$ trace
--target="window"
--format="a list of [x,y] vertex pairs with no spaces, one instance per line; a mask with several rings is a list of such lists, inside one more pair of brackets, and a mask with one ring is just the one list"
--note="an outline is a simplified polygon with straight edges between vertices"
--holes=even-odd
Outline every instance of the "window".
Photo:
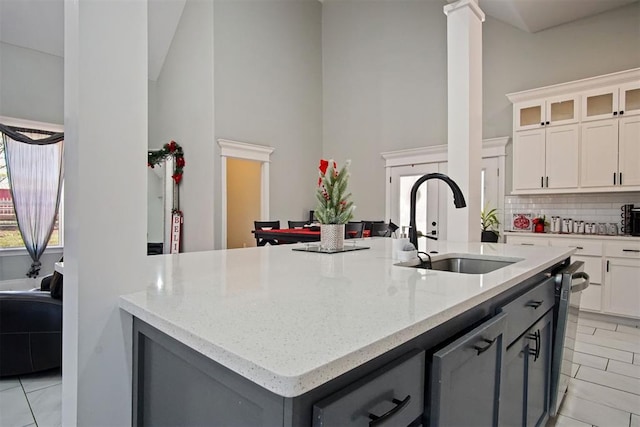
[[[0,250],[5,249],[20,249],[25,247],[18,227],[13,205],[7,172],[3,141],[0,135]],[[62,127],[56,125],[13,119],[5,117],[0,117],[0,122],[6,125],[38,130],[58,132],[62,132]],[[63,236],[62,216],[63,208],[63,199],[62,197],[59,205],[54,228],[48,243],[48,247],[58,247],[63,246],[62,236]],[[36,134],[26,134],[33,139],[44,137],[46,135]]]

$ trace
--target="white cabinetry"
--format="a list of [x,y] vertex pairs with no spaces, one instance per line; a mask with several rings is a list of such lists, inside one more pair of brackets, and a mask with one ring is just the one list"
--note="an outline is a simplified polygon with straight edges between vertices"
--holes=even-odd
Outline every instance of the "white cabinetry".
[[534,194],[621,191],[640,191],[640,102],[640,68],[626,71],[507,95],[513,105],[513,194]]
[[603,87],[583,92],[582,100],[582,121],[598,120],[633,115],[640,115],[640,83],[636,81],[614,86]]
[[583,261],[585,270],[590,275],[590,286],[582,293],[580,306],[581,310],[634,318],[640,320],[640,240],[631,238],[620,239],[603,237],[582,238],[564,235],[544,234],[516,234],[506,233],[507,243],[521,245],[534,245],[566,247],[573,247],[577,249],[571,259],[575,261]]
[[634,243],[608,242],[605,246],[605,261],[606,265],[605,272],[604,311],[613,314],[640,318],[640,243]]
[[559,126],[550,126],[545,129],[539,129],[515,132],[513,146],[514,162],[518,167],[514,167],[513,176],[514,190],[519,190],[553,188],[574,188],[578,186],[579,128],[577,124]]
[[572,247],[576,248],[576,252],[572,260],[584,262],[584,270],[590,277],[590,286],[582,292],[580,303],[580,309],[585,310],[599,312],[602,310],[602,284],[603,280],[602,267],[603,242],[598,240],[557,238],[551,238],[550,242],[552,246],[565,247]]
[[533,129],[538,129],[546,126],[550,126],[574,123],[578,122],[579,118],[579,111],[580,97],[577,95],[564,95],[543,99],[539,99],[531,101],[519,103],[514,106],[514,127],[517,131]]
[[582,124],[581,153],[581,187],[585,188],[606,187],[629,187],[640,186],[640,115],[616,119],[611,119],[587,122]]

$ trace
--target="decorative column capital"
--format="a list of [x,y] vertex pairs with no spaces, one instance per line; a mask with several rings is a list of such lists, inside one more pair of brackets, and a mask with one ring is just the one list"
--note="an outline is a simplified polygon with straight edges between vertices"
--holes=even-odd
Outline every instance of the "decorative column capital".
[[485,22],[485,14],[480,8],[476,0],[458,0],[458,1],[448,4],[444,6],[444,15],[450,16],[454,12],[466,8],[470,9],[478,18],[481,22]]

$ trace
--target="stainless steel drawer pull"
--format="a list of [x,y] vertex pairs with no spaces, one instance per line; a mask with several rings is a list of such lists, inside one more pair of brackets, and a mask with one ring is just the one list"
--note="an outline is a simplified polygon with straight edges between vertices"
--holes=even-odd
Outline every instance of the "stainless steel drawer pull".
[[622,249],[623,252],[629,252],[636,253],[640,253],[640,250],[634,249]]
[[534,244],[532,243],[521,243],[521,245],[530,246],[534,246]]
[[385,422],[396,413],[400,412],[403,409],[408,405],[411,399],[411,395],[407,395],[403,400],[399,400],[394,398],[392,402],[397,405],[382,415],[378,416],[374,414],[369,413],[369,418],[372,420],[368,423],[370,427],[374,427]]

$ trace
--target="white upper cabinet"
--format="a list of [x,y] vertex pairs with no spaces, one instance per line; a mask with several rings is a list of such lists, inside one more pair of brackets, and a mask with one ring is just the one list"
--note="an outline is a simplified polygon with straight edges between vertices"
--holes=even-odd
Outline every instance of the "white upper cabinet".
[[640,68],[506,95],[513,104],[513,194],[532,194],[621,191],[640,191]]
[[605,87],[587,91],[583,94],[582,101],[582,121],[600,120],[640,114],[640,82],[631,82],[623,85]]
[[640,115],[634,115],[619,119],[619,172],[620,176],[619,183],[622,187],[640,186]]
[[581,187],[588,188],[600,187],[622,189],[640,187],[640,115],[627,117],[587,122],[582,124],[581,152]]
[[514,124],[517,131],[543,128],[549,126],[568,124],[578,122],[579,118],[579,111],[580,95],[556,96],[548,99],[523,102],[514,106]]
[[619,92],[619,116],[625,116],[640,115],[640,81],[620,86]]
[[528,131],[514,132],[513,149],[514,163],[519,166],[513,169],[513,190],[525,190],[558,188],[574,188],[578,186],[578,177],[579,129],[578,124],[573,125],[555,126],[544,129],[537,129]]

